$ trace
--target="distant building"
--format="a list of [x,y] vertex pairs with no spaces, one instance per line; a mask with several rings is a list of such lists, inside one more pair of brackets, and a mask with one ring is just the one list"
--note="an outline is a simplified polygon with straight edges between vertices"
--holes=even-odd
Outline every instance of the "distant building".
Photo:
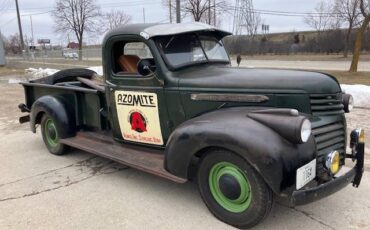
[[69,44],[68,42],[67,48],[74,49],[79,49],[79,44],[75,42],[70,42]]

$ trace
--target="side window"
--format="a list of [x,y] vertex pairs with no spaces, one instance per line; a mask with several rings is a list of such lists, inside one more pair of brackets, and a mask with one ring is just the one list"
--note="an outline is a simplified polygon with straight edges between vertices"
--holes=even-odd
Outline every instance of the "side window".
[[154,63],[154,60],[151,52],[149,48],[145,43],[141,42],[129,42],[119,41],[113,44],[112,53],[113,54],[112,67],[113,72],[118,75],[138,77],[143,76],[138,73],[137,68],[139,61],[143,59],[147,59]]

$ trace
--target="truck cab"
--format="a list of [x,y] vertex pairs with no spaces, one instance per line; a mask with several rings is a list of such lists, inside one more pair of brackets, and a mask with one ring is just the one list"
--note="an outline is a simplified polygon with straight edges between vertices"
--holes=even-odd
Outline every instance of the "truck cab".
[[[180,93],[179,84],[181,70],[196,68],[200,66],[230,66],[230,60],[221,39],[229,33],[216,30],[209,30],[204,25],[196,24],[188,28],[174,28],[172,33],[167,25],[151,25],[145,24],[126,26],[123,32],[120,28],[109,33],[104,40],[103,63],[107,86],[107,98],[110,102],[111,115],[115,114],[112,120],[113,127],[121,127],[113,131],[114,137],[119,140],[158,146],[164,146],[173,130],[190,116],[196,115],[186,110],[182,103],[183,93],[190,93],[185,90]],[[139,126],[147,125],[144,132],[139,133],[126,124],[127,120],[139,122]],[[137,111],[132,114],[133,110],[126,105],[132,104]],[[194,112],[200,114],[205,111],[200,110]],[[166,30],[166,34],[157,33]],[[119,106],[123,103],[127,106]]]
[[[249,228],[261,222],[269,213],[274,199],[292,206],[304,204],[321,199],[341,189],[350,183],[358,188],[363,173],[364,151],[364,131],[360,129],[353,130],[348,141],[345,114],[353,108],[353,99],[350,95],[343,93],[337,80],[328,74],[315,72],[271,69],[237,68],[231,66],[231,62],[222,40],[231,33],[198,22],[181,24],[134,24],[121,27],[109,32],[104,39],[102,49],[104,79],[97,82],[92,71],[78,69],[64,70],[45,78],[22,83],[25,88],[26,103],[19,106],[22,111],[30,113],[20,119],[21,123],[30,122],[32,132],[36,132],[36,124],[40,124],[44,142],[51,153],[58,155],[65,154],[67,147],[78,148],[179,183],[196,180],[201,195],[209,210],[219,219],[238,228]],[[344,165],[346,157],[356,161],[356,166],[339,177],[336,176]],[[350,146],[351,152],[346,154],[346,146]]]

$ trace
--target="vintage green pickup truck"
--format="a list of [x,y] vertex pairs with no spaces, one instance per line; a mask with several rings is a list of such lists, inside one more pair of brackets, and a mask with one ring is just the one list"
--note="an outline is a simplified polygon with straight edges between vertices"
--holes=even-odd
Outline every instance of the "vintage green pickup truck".
[[[30,113],[20,118],[21,123],[30,122],[31,130],[36,133],[36,126],[40,123],[42,136],[48,150],[55,155],[62,155],[70,146],[105,157],[137,169],[180,183],[193,180],[197,182],[201,196],[209,209],[220,220],[239,228],[249,228],[261,222],[269,213],[274,199],[292,206],[304,204],[326,197],[351,183],[358,188],[362,177],[364,160],[364,131],[360,129],[352,130],[348,143],[345,114],[353,108],[353,100],[350,95],[343,93],[336,79],[328,74],[314,72],[272,69],[233,68],[222,41],[228,32],[200,23],[179,24],[134,24],[117,28],[106,35],[102,46],[104,80],[97,81],[93,71],[82,69],[63,70],[45,78],[23,83],[25,91],[25,104],[19,105],[20,111]],[[352,169],[341,170],[347,157],[357,162]],[[347,144],[351,149],[350,153],[346,153]]]

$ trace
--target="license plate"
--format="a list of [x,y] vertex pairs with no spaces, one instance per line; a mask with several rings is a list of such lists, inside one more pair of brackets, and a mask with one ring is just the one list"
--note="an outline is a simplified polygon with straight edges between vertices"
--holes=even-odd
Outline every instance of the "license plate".
[[313,160],[307,164],[297,169],[296,176],[296,188],[297,190],[301,188],[316,177],[316,159]]

